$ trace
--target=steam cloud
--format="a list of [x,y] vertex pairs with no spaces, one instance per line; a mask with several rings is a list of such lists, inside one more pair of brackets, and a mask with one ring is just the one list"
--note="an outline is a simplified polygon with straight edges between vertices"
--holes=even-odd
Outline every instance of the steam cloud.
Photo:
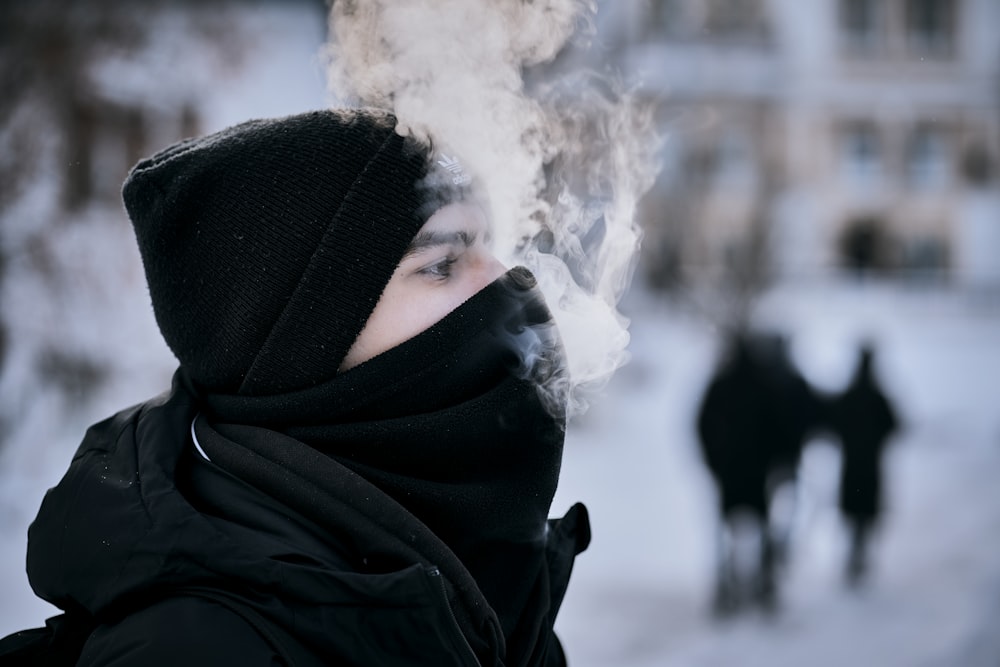
[[436,145],[456,154],[486,192],[494,227],[494,251],[508,266],[523,264],[534,273],[558,324],[568,359],[571,388],[549,388],[553,392],[568,391],[570,418],[587,410],[589,393],[600,388],[627,359],[628,321],[617,311],[617,303],[628,286],[642,237],[636,219],[638,199],[655,181],[660,140],[653,130],[652,108],[615,81],[586,72],[565,72],[528,90],[522,75],[526,68],[552,61],[571,39],[591,32],[596,5],[589,0],[335,0],[330,11],[330,40],[326,54],[330,90],[338,102],[392,108],[405,132],[421,140],[433,136]]

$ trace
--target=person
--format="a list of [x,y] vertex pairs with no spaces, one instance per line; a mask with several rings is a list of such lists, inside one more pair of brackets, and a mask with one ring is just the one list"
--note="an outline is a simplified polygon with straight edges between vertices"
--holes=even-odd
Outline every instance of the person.
[[[791,516],[776,515],[775,498],[781,492],[794,485],[803,448],[819,425],[819,398],[789,357],[786,338],[781,334],[743,330],[732,333],[718,368],[708,383],[698,408],[696,425],[702,457],[718,489],[720,523],[716,587],[713,600],[713,611],[724,618],[751,602],[769,614],[777,610],[779,569],[787,557]],[[741,562],[748,542],[753,555]]]
[[576,557],[591,539],[585,506],[576,504],[560,519],[548,519],[560,467],[566,417],[540,391],[566,373],[558,333],[530,272],[501,265],[488,248],[489,222],[475,183],[455,158],[398,133],[392,113],[360,107],[249,121],[204,137],[182,141],[135,165],[124,184],[123,198],[137,237],[158,326],[180,364],[169,391],[91,426],[60,483],[48,491],[28,534],[27,573],[36,594],[65,611],[38,628],[17,633],[0,642],[0,664],[107,666],[220,665],[565,665],[565,655],[552,629]]
[[782,333],[769,332],[758,334],[754,347],[763,384],[775,415],[774,421],[766,425],[767,501],[773,547],[773,557],[778,565],[784,565],[788,561],[794,519],[800,461],[808,442],[823,430],[823,400],[819,393],[799,370],[792,357],[788,337]]
[[853,376],[845,389],[832,399],[829,409],[831,426],[841,445],[841,464],[838,501],[840,510],[849,530],[849,544],[845,567],[845,578],[848,585],[857,586],[863,582],[869,570],[870,542],[882,512],[883,462],[884,450],[890,436],[900,427],[896,410],[878,381],[874,370],[875,349],[873,344],[866,342],[859,347],[857,363]]
[[[773,548],[769,530],[767,482],[769,469],[769,449],[768,436],[777,418],[775,407],[769,399],[767,388],[753,353],[749,333],[739,331],[728,340],[727,350],[704,392],[695,418],[702,458],[712,476],[718,490],[719,534],[716,587],[713,600],[713,612],[720,616],[727,616],[737,611],[750,599],[766,609],[772,609],[775,602],[775,590]],[[737,557],[743,550],[740,546],[747,536],[757,542],[753,576],[750,584]]]

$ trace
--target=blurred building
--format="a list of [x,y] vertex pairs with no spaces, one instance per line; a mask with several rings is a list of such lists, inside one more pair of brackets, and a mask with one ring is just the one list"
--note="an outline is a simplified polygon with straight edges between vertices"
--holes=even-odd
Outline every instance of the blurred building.
[[668,135],[664,170],[645,204],[645,271],[652,283],[667,287],[721,278],[753,291],[775,276],[812,276],[847,270],[1000,287],[1000,183],[996,174],[1000,147],[1000,3],[992,0],[617,0],[600,3],[593,63],[640,76],[643,91],[659,102],[661,129]]

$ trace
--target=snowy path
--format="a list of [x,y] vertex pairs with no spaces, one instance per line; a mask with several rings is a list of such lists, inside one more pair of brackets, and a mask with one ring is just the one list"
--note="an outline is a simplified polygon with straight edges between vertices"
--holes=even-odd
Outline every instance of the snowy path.
[[775,299],[773,320],[785,320],[802,367],[819,385],[837,386],[851,364],[852,344],[860,332],[874,333],[884,349],[884,376],[909,425],[895,442],[887,461],[890,511],[877,553],[875,576],[870,588],[852,593],[841,586],[841,532],[834,506],[837,457],[833,449],[818,442],[806,452],[792,565],[785,586],[783,612],[771,620],[756,615],[717,624],[707,614],[713,547],[712,487],[695,454],[691,417],[713,355],[707,329],[640,300],[633,304],[633,363],[616,376],[603,399],[569,438],[562,485],[554,509],[580,498],[591,508],[594,538],[591,549],[582,555],[558,625],[574,667],[634,666],[865,666],[972,667],[1000,665],[1000,495],[1000,409],[1000,313],[947,298],[872,290]]

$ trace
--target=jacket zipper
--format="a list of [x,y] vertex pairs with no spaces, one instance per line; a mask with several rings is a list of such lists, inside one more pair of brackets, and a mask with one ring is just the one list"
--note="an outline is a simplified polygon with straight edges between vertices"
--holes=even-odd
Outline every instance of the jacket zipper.
[[460,638],[461,644],[465,649],[468,657],[472,659],[470,664],[481,667],[479,660],[467,639],[461,629],[454,611],[448,597],[443,575],[437,567],[432,566],[427,571],[427,575],[432,579],[437,580],[437,586],[449,615],[454,633]]

